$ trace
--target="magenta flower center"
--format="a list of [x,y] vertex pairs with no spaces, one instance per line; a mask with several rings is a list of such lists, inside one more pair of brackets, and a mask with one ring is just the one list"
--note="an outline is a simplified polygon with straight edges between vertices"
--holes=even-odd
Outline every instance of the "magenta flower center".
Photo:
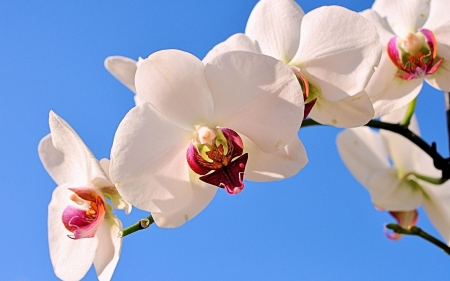
[[202,127],[197,130],[198,137],[192,141],[187,151],[187,160],[190,167],[197,174],[202,175],[199,179],[205,182],[225,189],[230,194],[237,194],[241,192],[244,187],[243,179],[245,168],[248,158],[248,153],[243,154],[243,142],[239,135],[233,130],[225,128],[216,128],[212,129],[207,127]]
[[409,81],[416,78],[422,78],[427,75],[435,73],[443,61],[443,58],[438,59],[437,52],[437,43],[434,35],[432,31],[425,29],[421,29],[416,34],[410,33],[403,39],[396,36],[391,39],[388,44],[387,49],[388,54],[391,60],[398,69],[398,72],[394,75],[405,80]]
[[102,196],[97,193],[94,188],[90,187],[72,188],[69,189],[75,193],[70,196],[70,199],[77,204],[67,206],[62,215],[62,221],[66,229],[74,234],[68,236],[73,239],[90,238],[95,236],[97,230],[103,221],[106,211],[106,205]]
[[309,83],[301,72],[299,68],[292,66],[291,67],[292,72],[296,75],[296,76],[301,86],[303,94],[305,105],[303,121],[304,120],[306,119],[313,108],[317,100],[318,99],[313,97],[313,98],[308,101],[307,100],[310,96],[310,87]]

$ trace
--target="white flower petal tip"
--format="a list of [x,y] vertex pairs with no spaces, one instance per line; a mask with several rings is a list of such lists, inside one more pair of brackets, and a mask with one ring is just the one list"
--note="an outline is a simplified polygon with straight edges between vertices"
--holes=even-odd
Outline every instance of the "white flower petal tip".
[[[162,227],[177,227],[199,213],[210,202],[219,186],[230,194],[237,194],[243,190],[246,164],[253,157],[267,161],[254,166],[269,179],[270,172],[281,174],[278,178],[291,176],[303,167],[307,160],[305,151],[297,136],[305,109],[302,90],[296,77],[285,63],[268,56],[246,51],[234,51],[218,54],[205,64],[190,54],[175,50],[166,50],[153,54],[139,65],[136,75],[137,94],[143,103],[130,110],[119,126],[115,136],[111,153],[110,174],[119,192],[129,203],[155,215],[155,222]],[[244,137],[249,139],[258,148],[245,153]],[[287,172],[283,173],[269,162],[273,158],[280,166],[285,165]],[[279,153],[276,157],[259,156],[259,154]],[[295,142],[287,147],[295,137]]]
[[121,199],[108,177],[107,160],[103,160],[101,165],[72,128],[60,117],[51,111],[49,115],[51,134],[43,138],[39,145],[39,154],[46,169],[59,185],[55,190],[49,206],[48,223],[50,254],[55,273],[60,278],[64,280],[81,280],[94,262],[100,280],[109,280],[117,263],[121,245],[121,241],[110,238],[110,243],[103,237],[99,237],[106,229],[116,237],[121,228],[120,222],[112,213],[112,209],[107,202],[106,197],[113,201]]
[[300,39],[300,26],[304,13],[300,6],[295,1],[289,0],[280,0],[276,1],[270,0],[262,0],[256,4],[249,17],[246,27],[245,34],[257,42],[260,48],[262,53],[278,59],[286,63],[289,63],[297,51]]
[[207,54],[202,61],[206,64],[212,60],[216,56],[222,53],[233,51],[245,51],[257,53],[261,52],[257,44],[255,44],[251,38],[244,34],[240,33],[231,36],[225,41],[217,45],[211,50]]
[[204,76],[204,64],[197,58],[191,54],[178,50],[163,50],[152,54],[142,62],[137,70],[135,79],[137,94],[141,102],[150,102],[159,112],[164,112],[164,116],[173,123],[188,130],[195,130],[193,124],[206,124],[211,117],[213,110],[213,101]]
[[118,80],[133,92],[136,93],[135,82],[134,84],[135,77],[135,73],[137,69],[137,62],[129,58],[124,57],[120,56],[111,56],[105,59],[104,64],[105,68]]

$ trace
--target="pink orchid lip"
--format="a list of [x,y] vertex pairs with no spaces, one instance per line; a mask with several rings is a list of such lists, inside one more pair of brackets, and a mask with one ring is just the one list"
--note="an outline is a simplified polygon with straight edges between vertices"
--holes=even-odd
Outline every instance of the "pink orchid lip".
[[309,96],[310,91],[310,87],[308,82],[304,76],[297,67],[291,66],[291,70],[296,76],[301,86],[305,103],[305,106],[303,120],[305,120],[306,119],[313,108],[317,100],[317,98],[312,99],[312,100],[307,103],[306,102]]
[[227,152],[222,144],[216,145],[214,141],[213,144],[208,146],[210,150],[206,153],[209,158],[208,160],[204,159],[197,149],[193,142],[190,143],[186,153],[188,164],[195,173],[202,175],[199,179],[209,184],[223,188],[230,194],[238,194],[244,189],[243,177],[248,157],[247,153],[243,154],[243,142],[239,135],[233,130],[226,128],[217,128],[214,130],[220,130],[225,138],[227,143]]
[[[397,224],[401,226],[403,228],[408,229],[416,224],[416,223],[418,219],[418,214],[417,210],[412,210],[414,211],[389,211],[389,214],[394,217],[397,221]],[[385,228],[384,232],[387,237],[392,240],[396,240],[400,239],[403,235],[396,233],[389,233],[386,228]]]
[[394,75],[400,78],[409,81],[413,79],[420,78],[435,73],[443,61],[443,57],[437,61],[437,42],[433,33],[433,32],[427,29],[419,29],[419,31],[425,38],[425,43],[428,47],[429,51],[425,53],[421,51],[414,55],[407,53],[398,46],[399,38],[396,36],[390,39],[387,46],[387,52],[394,65],[399,69],[399,73]]
[[94,237],[97,231],[104,219],[106,212],[106,205],[105,200],[101,192],[94,187],[78,187],[74,188],[68,188],[75,193],[71,197],[72,200],[78,204],[78,206],[72,205],[67,206],[62,215],[62,221],[66,229],[74,234],[67,237],[74,239],[89,238]]

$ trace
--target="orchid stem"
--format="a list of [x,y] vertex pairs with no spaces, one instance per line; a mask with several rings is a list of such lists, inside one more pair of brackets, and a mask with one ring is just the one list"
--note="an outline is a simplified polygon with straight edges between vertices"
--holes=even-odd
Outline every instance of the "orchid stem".
[[[373,128],[381,129],[393,132],[403,136],[412,142],[426,153],[433,159],[433,163],[436,168],[442,171],[442,181],[444,182],[448,179],[450,179],[450,163],[449,159],[443,158],[437,151],[436,143],[434,142],[430,145],[427,143],[420,137],[406,127],[399,124],[394,124],[376,120],[370,120],[365,126]],[[317,125],[323,125],[311,119],[307,119],[302,122],[301,128]]]
[[407,129],[409,125],[415,109],[417,100],[417,96],[413,101],[410,102],[407,108],[406,114],[405,114],[404,118],[400,124],[400,125],[406,127]]
[[146,218],[141,219],[141,220],[134,224],[122,230],[121,235],[121,237],[124,237],[135,232],[148,228],[154,221],[153,217],[151,215]]
[[439,185],[444,183],[448,180],[444,178],[434,178],[423,175],[413,172],[411,172],[410,175],[412,175],[419,179],[420,179],[427,182],[435,185]]
[[447,127],[448,138],[449,152],[450,154],[450,92],[444,92],[445,102],[446,115]]
[[443,242],[424,231],[420,228],[416,226],[413,226],[409,229],[402,228],[402,227],[394,223],[391,223],[385,226],[398,234],[414,235],[418,236],[426,240],[440,248],[446,253],[450,256],[450,247],[449,247]]

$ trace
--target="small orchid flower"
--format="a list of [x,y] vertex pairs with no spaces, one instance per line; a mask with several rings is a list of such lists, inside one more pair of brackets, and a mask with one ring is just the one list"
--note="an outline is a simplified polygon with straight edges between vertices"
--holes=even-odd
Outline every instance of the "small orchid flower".
[[209,204],[219,186],[231,194],[238,194],[244,187],[243,179],[258,181],[268,181],[286,178],[296,174],[307,162],[306,152],[297,135],[303,116],[304,105],[301,89],[294,74],[284,63],[264,55],[238,51],[225,53],[217,56],[205,65],[198,59],[190,54],[176,50],[164,50],[153,54],[142,62],[136,71],[135,82],[137,95],[143,103],[130,110],[119,126],[115,136],[111,153],[111,178],[124,198],[138,208],[151,212],[159,227],[178,227],[194,217]]
[[227,51],[240,50],[260,53],[271,56],[284,62],[290,66],[301,84],[306,104],[307,111],[311,110],[310,117],[318,122],[339,127],[352,127],[364,125],[373,117],[374,113],[372,103],[364,90],[380,59],[380,46],[376,28],[373,24],[358,14],[344,8],[336,6],[322,7],[305,14],[301,8],[294,0],[260,0],[251,12],[244,34],[236,34],[212,49],[202,61],[207,62],[216,55]]
[[45,168],[58,185],[53,194],[49,207],[48,224],[50,255],[55,273],[60,278],[64,280],[80,280],[94,263],[99,280],[110,280],[112,276],[120,255],[122,240],[119,236],[122,226],[120,221],[112,212],[112,208],[105,199],[109,198],[117,209],[125,209],[128,214],[132,207],[118,193],[108,176],[109,161],[104,159],[99,163],[73,129],[61,118],[51,111],[49,120],[51,133],[42,139],[39,145],[39,155]]
[[390,113],[404,106],[410,102],[419,94],[424,80],[437,89],[444,91],[450,91],[450,42],[449,37],[450,17],[447,11],[449,2],[445,0],[376,0],[372,8],[360,13],[377,26],[381,39],[384,48],[380,64],[365,90],[373,101],[377,117]]
[[[369,191],[373,203],[377,209],[386,210],[395,218],[402,227],[409,228],[415,224],[418,216],[417,209],[422,205],[431,221],[447,242],[450,242],[450,185],[446,184],[440,185],[433,185],[415,178],[411,173],[417,173],[433,177],[440,177],[440,172],[434,168],[432,159],[424,152],[403,136],[387,131],[376,132],[366,127],[345,130],[337,136],[337,144],[340,155],[346,166],[357,180]],[[382,120],[393,123],[397,123],[403,119],[404,108],[389,115],[383,116]],[[419,129],[414,116],[408,129],[419,135]],[[396,234],[388,234],[389,239],[397,239],[401,237]]]

